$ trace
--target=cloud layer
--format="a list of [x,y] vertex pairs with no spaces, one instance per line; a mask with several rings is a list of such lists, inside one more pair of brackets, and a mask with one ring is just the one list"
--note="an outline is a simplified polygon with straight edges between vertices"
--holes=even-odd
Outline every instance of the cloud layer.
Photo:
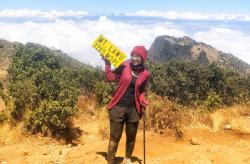
[[[179,37],[186,35],[195,39],[206,43],[226,52],[230,52],[249,63],[250,63],[250,59],[246,57],[250,49],[246,44],[250,42],[250,34],[243,30],[226,25],[222,22],[215,25],[213,24],[205,23],[201,24],[199,21],[191,23],[188,19],[185,21],[154,21],[154,23],[142,23],[142,18],[135,17],[128,14],[109,14],[104,16],[86,12],[84,11],[57,11],[55,10],[44,12],[37,10],[8,10],[0,11],[0,38],[1,38],[11,41],[18,41],[23,43],[30,42],[36,42],[50,47],[54,47],[62,50],[71,56],[85,63],[88,63],[94,66],[102,66],[103,64],[97,51],[92,48],[91,45],[94,40],[99,34],[103,34],[119,47],[127,54],[129,54],[134,45],[145,45],[147,49],[158,35],[169,35]],[[149,17],[144,15],[148,20],[154,20],[157,14],[153,14]]]
[[204,20],[202,21],[209,20],[216,20],[227,21],[231,20],[246,21],[250,21],[250,15],[244,14],[226,14],[222,13],[220,14],[202,13],[195,12],[189,11],[185,12],[169,11],[165,12],[151,11],[146,11],[142,10],[135,13],[127,13],[124,15],[132,16],[157,17],[161,17],[166,19],[175,20],[179,19],[180,20]]
[[45,11],[35,10],[25,9],[21,9],[19,10],[4,10],[0,11],[0,20],[1,18],[8,19],[19,19],[24,18],[29,19],[33,18],[36,19],[53,20],[61,18],[74,17],[80,17],[89,16],[90,14],[89,12],[83,11],[74,11],[70,10],[64,11],[52,10],[44,12]]

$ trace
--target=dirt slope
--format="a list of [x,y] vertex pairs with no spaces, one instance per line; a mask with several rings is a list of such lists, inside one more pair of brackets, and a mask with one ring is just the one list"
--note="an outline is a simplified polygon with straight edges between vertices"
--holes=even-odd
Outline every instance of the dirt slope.
[[[147,136],[146,140],[147,144],[147,154],[146,158],[148,164],[176,164],[180,163],[191,164],[208,164],[213,163],[228,164],[250,163],[250,135],[248,134],[233,130],[223,130],[218,132],[214,132],[200,128],[200,129],[187,130],[185,137],[180,141],[176,141],[174,137],[170,136],[161,136],[149,131],[146,132]],[[64,145],[49,138],[36,136],[23,137],[13,142],[0,143],[0,163],[5,161],[9,164],[24,164],[28,163],[33,164],[61,163],[92,164],[105,164],[106,162],[105,158],[107,148],[108,140],[102,140],[98,133],[98,123],[95,118],[85,118],[83,117],[76,121],[76,126],[78,126],[85,132],[80,139],[77,146],[68,145]],[[140,130],[137,136],[137,140],[133,156],[132,163],[143,163],[143,152],[142,131]],[[117,154],[117,158],[119,162],[122,162],[125,149],[125,137],[123,134]],[[17,135],[17,130],[12,129],[16,131],[11,133],[6,133],[6,139],[12,135]],[[244,121],[250,125],[250,119],[246,117]],[[192,140],[192,145],[190,140]]]

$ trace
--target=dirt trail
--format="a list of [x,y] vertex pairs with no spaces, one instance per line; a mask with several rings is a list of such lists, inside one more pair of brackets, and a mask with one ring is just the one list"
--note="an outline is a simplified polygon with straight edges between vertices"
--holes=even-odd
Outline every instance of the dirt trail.
[[[180,141],[176,141],[174,137],[168,136],[160,136],[148,131],[146,139],[147,143],[147,164],[176,164],[180,163],[191,164],[204,164],[217,163],[221,164],[250,163],[250,135],[231,130],[227,131],[214,132],[204,129],[194,129],[187,131],[185,137]],[[62,164],[66,163],[81,164],[105,164],[106,160],[105,159],[108,141],[106,140],[101,140],[98,134],[98,123],[94,119],[85,121],[85,123],[80,125],[80,128],[85,132],[80,139],[78,146],[63,145],[49,138],[36,136],[30,136],[23,139],[22,142],[0,145],[0,163],[5,161],[8,164],[24,164],[28,163],[33,164],[44,164],[55,163]],[[140,130],[137,136],[137,140],[132,160],[133,163],[143,163],[143,158],[142,131]],[[122,162],[125,148],[125,136],[123,135],[118,149],[117,156],[118,161]],[[191,144],[190,140],[192,137],[195,141],[197,145]]]

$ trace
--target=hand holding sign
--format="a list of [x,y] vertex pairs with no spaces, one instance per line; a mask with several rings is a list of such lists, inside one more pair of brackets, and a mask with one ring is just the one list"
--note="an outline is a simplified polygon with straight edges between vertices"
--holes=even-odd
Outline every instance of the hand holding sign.
[[110,60],[109,62],[105,57],[102,56],[102,60],[107,64],[110,64]]
[[93,42],[92,47],[96,49],[101,55],[105,61],[106,63],[107,61],[105,60],[107,60],[111,63],[117,68],[126,58],[126,55],[118,48],[115,45],[102,35],[99,35],[95,41]]

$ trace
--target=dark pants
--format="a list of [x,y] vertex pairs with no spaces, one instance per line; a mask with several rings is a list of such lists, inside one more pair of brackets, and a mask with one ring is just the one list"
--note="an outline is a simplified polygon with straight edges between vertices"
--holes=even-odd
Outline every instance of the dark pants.
[[[132,154],[134,149],[137,131],[139,123],[139,116],[137,112],[138,111],[131,111],[133,110],[137,110],[134,108],[131,110],[125,110],[124,109],[125,113],[122,112],[124,111],[120,109],[123,107],[117,107],[111,110],[116,110],[109,113],[110,119],[110,136],[108,150],[108,156],[107,158],[108,164],[114,164],[115,160],[115,155],[117,151],[118,146],[120,139],[121,138],[124,125],[125,123],[126,141],[126,152],[125,157],[127,158],[131,158]],[[121,118],[120,115],[125,115],[124,118],[124,120],[118,121],[117,118]],[[127,120],[129,120],[134,120],[131,122]],[[125,112],[127,111],[131,112],[129,113]],[[138,116],[135,116],[136,113]]]

